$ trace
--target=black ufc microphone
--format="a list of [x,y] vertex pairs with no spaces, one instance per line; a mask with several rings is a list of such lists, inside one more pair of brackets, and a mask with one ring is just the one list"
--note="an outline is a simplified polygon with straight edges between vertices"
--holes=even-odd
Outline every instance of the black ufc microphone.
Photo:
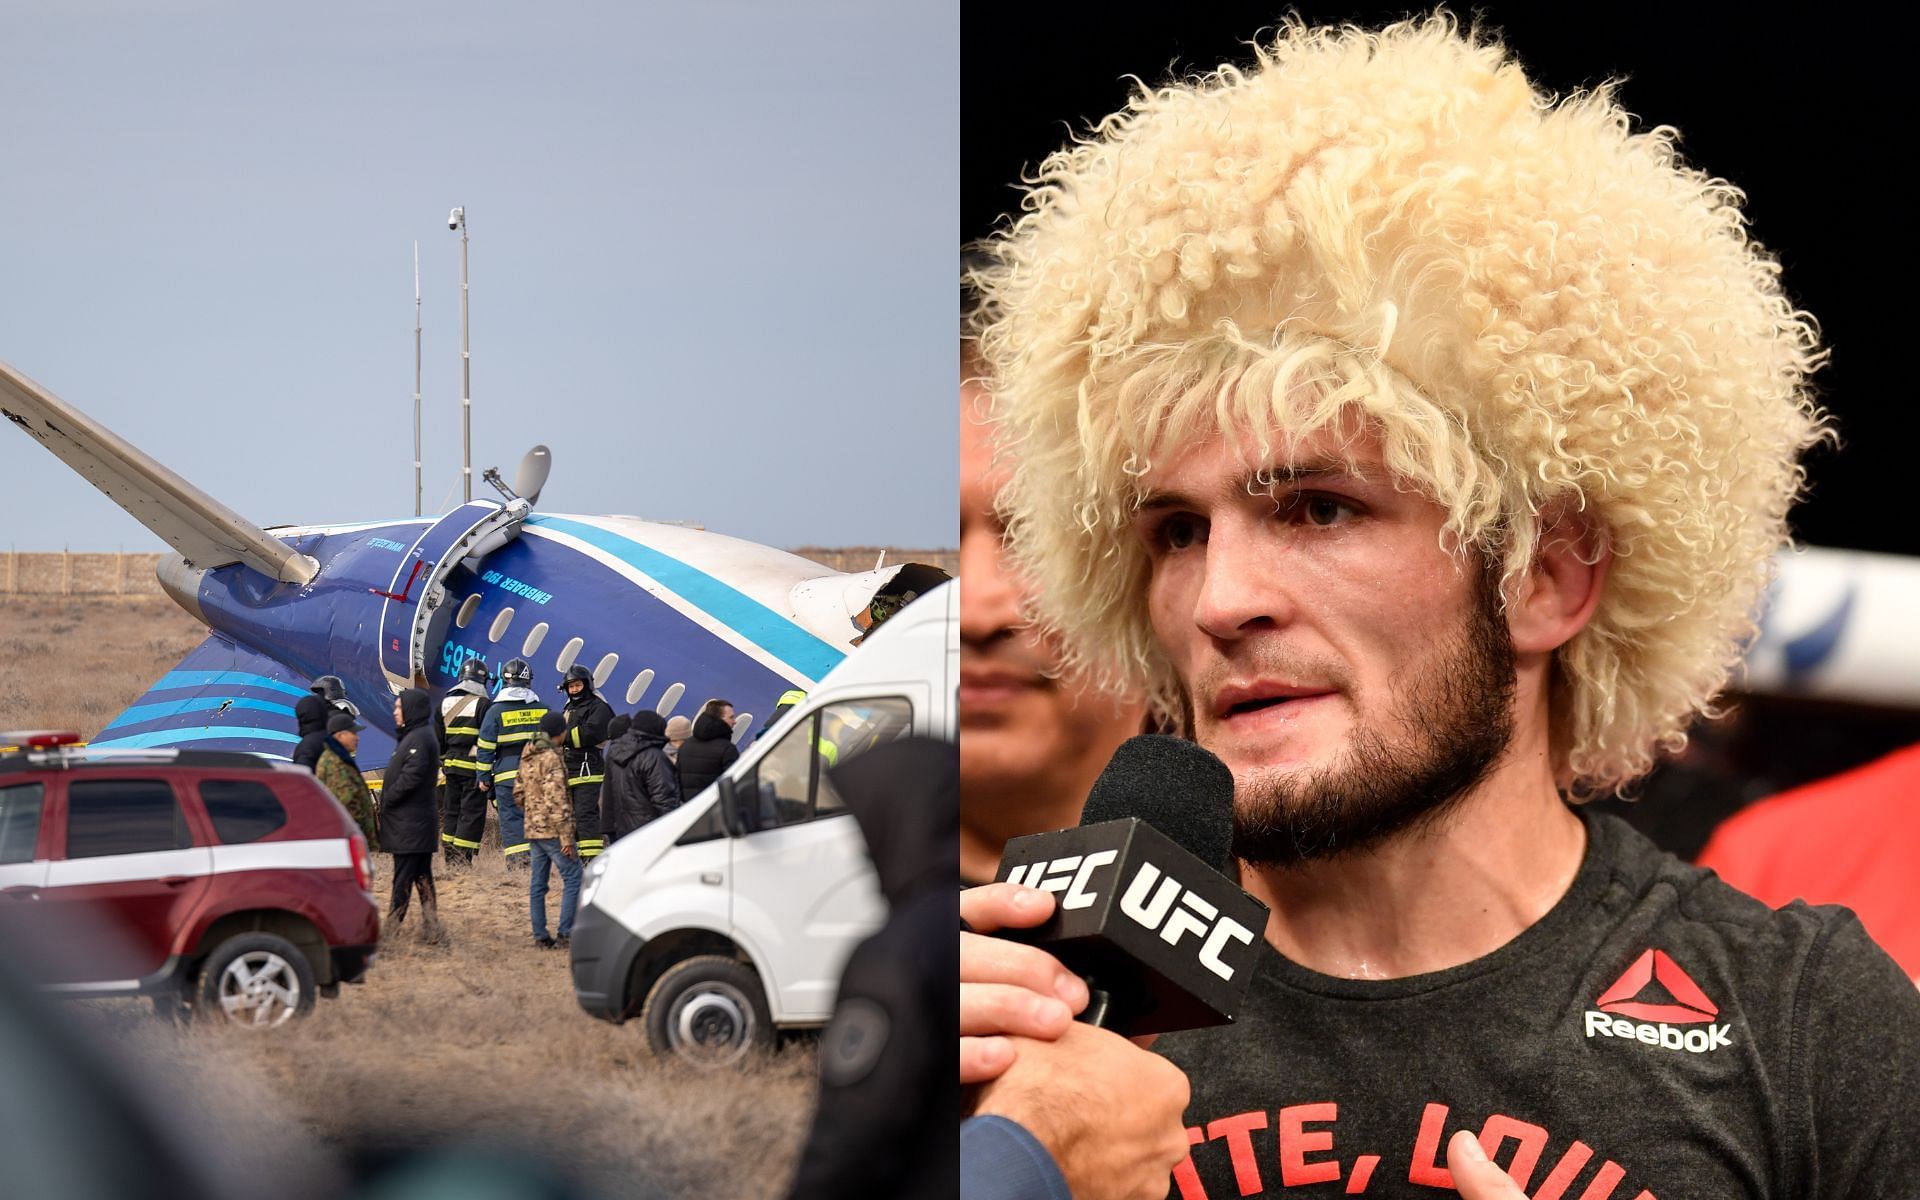
[[1093,997],[1080,1019],[1131,1036],[1229,1023],[1245,999],[1269,910],[1222,875],[1230,852],[1233,779],[1222,761],[1190,741],[1159,735],[1141,735],[1123,742],[1092,788],[1077,828],[1010,839],[1001,858],[999,879],[1058,893],[1055,913],[1041,926],[1002,934],[1043,948],[1086,979]]

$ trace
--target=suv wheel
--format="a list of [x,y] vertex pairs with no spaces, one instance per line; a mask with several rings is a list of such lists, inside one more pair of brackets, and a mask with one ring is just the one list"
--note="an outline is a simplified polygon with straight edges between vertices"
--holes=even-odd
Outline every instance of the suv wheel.
[[207,960],[201,972],[199,993],[200,1009],[209,1018],[248,1028],[274,1027],[306,1015],[315,1005],[316,987],[312,969],[304,953],[286,939],[270,933],[256,932],[237,935],[221,943]]
[[685,1062],[704,1067],[728,1066],[770,1048],[773,1040],[773,1029],[760,978],[751,967],[727,957],[707,955],[681,960],[662,974],[647,995],[640,1014],[650,1047],[656,1055],[672,1055]]

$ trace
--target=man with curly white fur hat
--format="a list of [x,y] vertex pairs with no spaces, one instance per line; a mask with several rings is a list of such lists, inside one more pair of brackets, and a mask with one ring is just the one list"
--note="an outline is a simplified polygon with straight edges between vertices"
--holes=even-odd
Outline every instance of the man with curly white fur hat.
[[[1669,129],[1638,129],[1610,91],[1543,97],[1500,45],[1439,16],[1375,31],[1283,25],[1250,65],[1148,91],[1041,165],[1020,219],[992,238],[979,332],[1012,479],[1003,495],[1014,556],[1036,585],[1037,615],[1077,669],[1135,692],[1232,768],[1241,884],[1272,907],[1267,953],[1237,1025],[1164,1037],[1156,1047],[1190,1076],[1189,1156],[1173,1173],[1182,1198],[1333,1192],[1552,1196],[1884,1194],[1920,1171],[1920,996],[1843,908],[1764,907],[1577,802],[1632,782],[1708,708],[1738,660],[1803,479],[1798,456],[1827,432],[1807,384],[1824,351],[1744,221],[1737,189],[1682,162]],[[963,976],[963,1029],[992,1029],[977,1005],[987,984],[1044,986],[1031,961]],[[1005,888],[966,902],[987,925],[1012,912]],[[1003,1077],[982,1091],[982,1112],[1022,1071],[1017,1036]],[[962,1040],[964,1065],[993,1039]]]

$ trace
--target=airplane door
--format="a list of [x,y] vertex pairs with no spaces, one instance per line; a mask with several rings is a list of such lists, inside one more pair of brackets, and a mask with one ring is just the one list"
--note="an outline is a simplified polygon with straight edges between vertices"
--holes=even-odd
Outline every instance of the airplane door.
[[736,783],[736,795],[754,798],[756,831],[732,839],[735,939],[755,949],[777,1020],[822,1021],[830,1018],[841,972],[854,947],[883,923],[887,910],[858,828],[824,773],[861,752],[912,733],[915,709],[926,712],[925,684],[888,687],[893,694],[827,704],[787,731],[782,740]]
[[395,692],[408,687],[426,686],[425,663],[428,646],[441,638],[450,613],[446,606],[445,579],[467,556],[489,552],[516,534],[531,507],[525,500],[514,500],[504,506],[488,501],[469,501],[429,526],[400,560],[387,591],[379,593],[384,599],[378,633],[379,659],[384,676]]

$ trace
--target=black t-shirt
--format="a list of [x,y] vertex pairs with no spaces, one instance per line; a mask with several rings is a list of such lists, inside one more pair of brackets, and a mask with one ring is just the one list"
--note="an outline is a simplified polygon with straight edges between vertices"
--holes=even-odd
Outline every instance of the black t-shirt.
[[1267,1195],[1411,1197],[1452,1194],[1444,1147],[1455,1131],[1470,1129],[1534,1200],[1680,1200],[1684,1197],[1827,1197],[1920,1194],[1920,993],[1846,909],[1793,904],[1775,911],[1659,850],[1618,819],[1582,813],[1590,837],[1586,857],[1568,893],[1537,923],[1489,956],[1441,972],[1387,981],[1343,980],[1308,971],[1268,948],[1236,1025],[1163,1036],[1155,1046],[1191,1077],[1190,1159],[1175,1172],[1172,1195],[1191,1200]]

